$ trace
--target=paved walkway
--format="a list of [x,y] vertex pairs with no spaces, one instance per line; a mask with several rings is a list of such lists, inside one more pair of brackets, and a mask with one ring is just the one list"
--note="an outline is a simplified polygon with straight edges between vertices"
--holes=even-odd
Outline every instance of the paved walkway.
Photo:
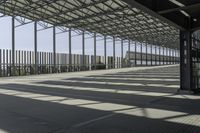
[[179,71],[178,66],[170,66],[163,67],[133,68],[99,71],[83,72],[45,75],[21,77],[3,78],[0,79],[0,133],[200,133],[200,110],[199,106],[200,100],[200,96],[195,96],[185,92],[177,93],[177,89],[179,88]]

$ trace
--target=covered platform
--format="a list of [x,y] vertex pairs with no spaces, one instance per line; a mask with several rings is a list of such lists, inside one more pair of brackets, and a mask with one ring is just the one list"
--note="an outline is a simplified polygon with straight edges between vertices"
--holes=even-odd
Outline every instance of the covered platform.
[[[9,17],[11,32],[10,37],[11,45],[11,49],[0,49],[0,133],[200,133],[200,112],[199,105],[200,99],[199,95],[193,95],[200,92],[200,2],[199,0],[163,0],[129,0],[0,0],[0,18]],[[32,44],[33,48],[29,51],[16,49],[17,33],[15,29],[30,24],[32,31],[31,35],[33,39]],[[50,29],[51,35],[48,39],[51,43],[51,51],[38,50],[39,44],[39,32]],[[65,39],[63,49],[68,49],[62,53],[57,50],[58,34],[64,34],[63,39]],[[73,40],[77,35],[79,38],[80,53],[75,53],[76,49],[71,48],[77,45]],[[86,45],[92,48],[86,54]],[[98,48],[97,43],[101,44],[101,48]],[[48,47],[44,42],[43,46]],[[89,43],[85,40],[90,39]]]
[[6,78],[2,78],[0,82],[0,132],[5,133],[88,133],[131,133],[135,132],[140,133],[153,133],[157,132],[162,133],[181,133],[185,132],[190,133],[199,133],[200,129],[200,111],[198,107],[200,99],[199,96],[189,95],[189,93],[181,92],[176,92],[179,88],[179,65],[172,65],[170,66],[143,67],[119,69],[84,72],[68,73],[45,75],[22,77],[17,78],[13,77]]

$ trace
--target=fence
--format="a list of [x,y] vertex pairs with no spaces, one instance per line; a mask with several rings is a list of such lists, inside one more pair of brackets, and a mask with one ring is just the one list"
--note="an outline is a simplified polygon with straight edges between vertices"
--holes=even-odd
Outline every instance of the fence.
[[180,60],[178,59],[180,58],[174,55],[173,56],[161,55],[160,53],[160,55],[145,53],[134,52],[130,52],[130,54],[129,56],[129,52],[127,52],[126,57],[127,60],[130,56],[130,63],[131,66],[140,65],[162,65],[171,64],[175,64],[179,63]]
[[[109,69],[116,68],[129,67],[137,65],[162,65],[166,64],[164,62],[161,64],[161,58],[167,61],[167,64],[173,64],[178,62],[180,58],[176,57],[173,57],[153,55],[142,53],[144,54],[138,53],[136,53],[136,57],[134,52],[133,51],[130,55],[130,60],[128,60],[127,55],[123,60],[121,57],[117,57],[113,58],[112,56],[105,57],[101,56],[96,56],[96,60],[94,56],[90,55],[85,55],[85,56],[77,54],[73,54],[70,56],[69,54],[61,53],[56,53],[55,55],[51,52],[37,52],[35,55],[34,51],[26,51],[16,50],[14,53],[14,63],[12,60],[13,56],[12,55],[12,51],[10,50],[0,49],[0,75],[1,77],[12,76],[20,76],[36,74],[58,73],[65,72],[69,72],[84,71],[102,69]],[[136,64],[135,65],[134,60],[136,60]],[[150,59],[152,63],[150,63]],[[55,61],[54,59],[55,56]],[[71,56],[71,61],[70,59]]]
[[[122,61],[121,57],[115,57],[115,61],[114,58],[109,56],[105,58],[106,57],[100,56],[96,56],[96,64],[94,63],[95,58],[94,56],[86,55],[83,57],[82,55],[74,54],[71,55],[71,63],[69,62],[70,58],[69,54],[60,53],[56,53],[55,56],[55,61],[54,58],[54,54],[51,52],[39,52],[35,55],[36,54],[32,51],[24,51],[16,50],[14,54],[14,58],[15,60],[13,64],[12,59],[12,54],[11,50],[0,49],[0,77],[5,76],[3,77],[10,76],[19,76],[37,74],[55,73],[68,72],[84,71],[88,70],[105,69],[117,68],[121,68]],[[105,62],[106,59],[106,64]]]

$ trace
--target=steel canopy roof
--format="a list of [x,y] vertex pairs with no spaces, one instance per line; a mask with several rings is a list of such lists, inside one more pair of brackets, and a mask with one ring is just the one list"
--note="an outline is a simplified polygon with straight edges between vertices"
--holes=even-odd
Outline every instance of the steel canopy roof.
[[164,20],[178,28],[182,30],[189,30],[193,32],[193,31],[200,30],[200,15],[199,17],[200,11],[200,1],[198,0],[122,0],[131,5],[137,5],[137,7],[148,12],[152,15],[162,20]]
[[60,26],[83,30],[91,32],[123,39],[129,39],[133,41],[145,42],[149,42],[158,45],[163,45],[167,47],[174,48],[178,48],[179,40],[179,30],[165,22],[157,18],[152,16],[146,12],[143,11],[138,8],[133,6],[126,3],[121,0],[2,0],[0,3],[0,12],[6,15],[15,16],[20,16],[29,19],[33,21],[42,21],[56,26]]

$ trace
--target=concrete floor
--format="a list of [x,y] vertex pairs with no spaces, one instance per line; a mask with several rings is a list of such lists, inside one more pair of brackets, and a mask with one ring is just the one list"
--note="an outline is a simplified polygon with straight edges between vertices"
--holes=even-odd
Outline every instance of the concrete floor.
[[0,83],[0,133],[200,133],[200,110],[199,106],[200,100],[200,96],[196,96],[183,92],[176,93],[179,86],[179,73],[178,66],[167,66],[165,67],[158,67],[118,69],[113,70],[97,71],[70,73],[21,77],[1,78]]

